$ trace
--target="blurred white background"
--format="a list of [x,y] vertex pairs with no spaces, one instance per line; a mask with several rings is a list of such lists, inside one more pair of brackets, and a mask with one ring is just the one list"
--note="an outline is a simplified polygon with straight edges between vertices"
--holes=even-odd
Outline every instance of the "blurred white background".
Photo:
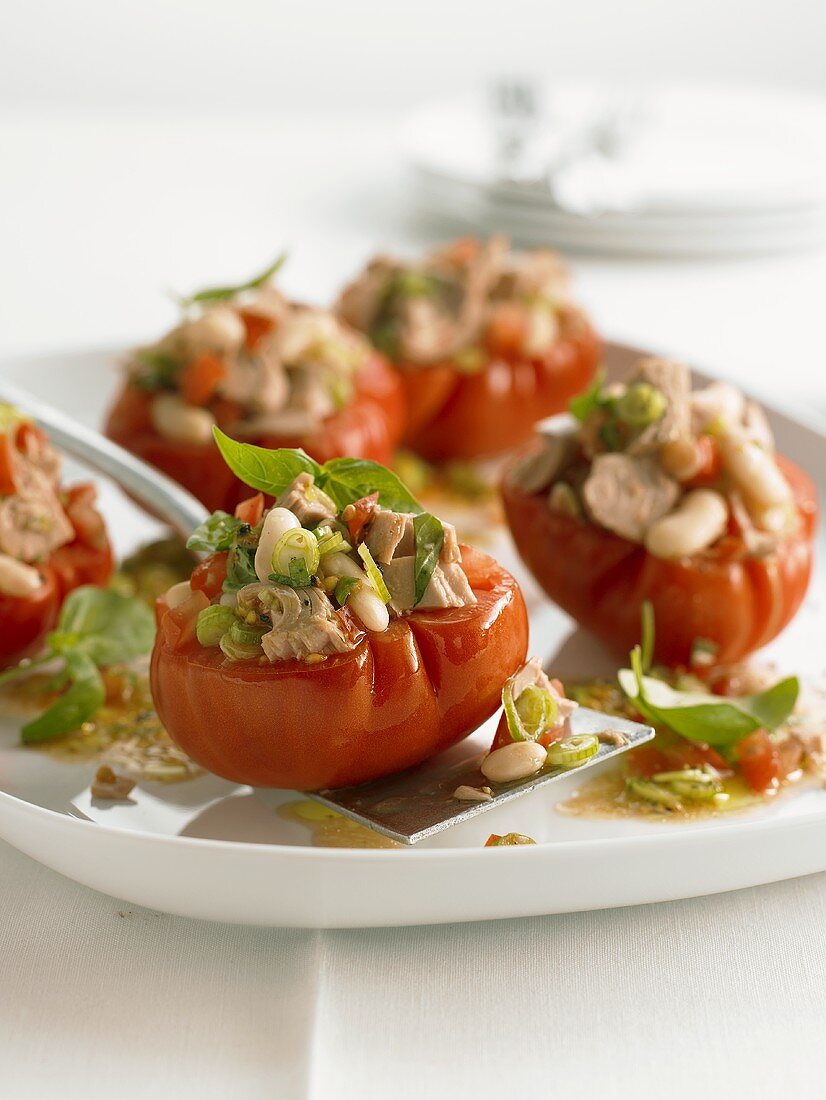
[[29,0],[7,5],[0,42],[0,94],[8,101],[73,107],[77,106],[268,112],[275,110],[397,110],[412,107],[423,98],[462,91],[495,75],[510,72],[547,78],[694,78],[826,89],[823,49],[826,38],[826,5],[820,0],[622,0],[576,0],[570,3],[517,0],[494,4],[468,0],[419,0],[410,6],[378,0],[290,3],[281,0],[145,0],[141,3],[98,0]]
[[[117,344],[148,337],[174,316],[166,291],[246,275],[287,246],[292,254],[284,279],[288,291],[325,301],[368,252],[380,246],[415,248],[446,230],[412,215],[397,139],[402,120],[420,102],[458,93],[478,92],[499,75],[625,82],[674,78],[826,92],[826,4],[821,0],[729,0],[581,0],[568,4],[420,0],[410,8],[372,0],[303,5],[247,0],[154,0],[122,4],[93,0],[33,0],[5,6],[0,49],[0,354]],[[821,387],[811,366],[819,357],[825,261],[822,252],[809,252],[713,262],[574,257],[580,295],[606,333],[687,355],[764,387],[775,380],[781,363],[785,390],[799,397]]]

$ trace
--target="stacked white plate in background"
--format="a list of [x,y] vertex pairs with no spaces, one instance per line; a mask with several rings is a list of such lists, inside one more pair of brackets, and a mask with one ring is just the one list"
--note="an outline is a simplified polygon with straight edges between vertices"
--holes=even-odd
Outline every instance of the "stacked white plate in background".
[[578,86],[543,88],[527,82],[509,81],[496,86],[488,97],[434,104],[417,111],[404,128],[404,150],[413,175],[417,205],[466,229],[508,232],[518,243],[552,243],[568,249],[643,255],[734,255],[819,246],[826,242],[826,100],[798,93],[679,86],[615,89]]

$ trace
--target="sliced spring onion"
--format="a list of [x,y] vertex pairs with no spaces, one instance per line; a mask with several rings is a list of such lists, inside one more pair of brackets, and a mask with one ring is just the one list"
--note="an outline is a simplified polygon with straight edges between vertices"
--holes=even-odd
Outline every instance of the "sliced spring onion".
[[228,631],[221,639],[220,643],[220,648],[225,657],[233,661],[238,661],[254,659],[260,657],[263,651],[260,644],[250,645],[239,643],[233,639],[231,631]]
[[626,781],[627,792],[635,798],[674,812],[681,812],[684,808],[679,796],[668,788],[637,776],[629,776]]
[[599,752],[599,739],[593,734],[583,734],[569,737],[553,743],[549,746],[545,765],[553,767],[572,768],[580,766]]
[[327,553],[339,552],[348,553],[352,548],[339,531],[334,531],[328,526],[323,526],[316,529],[315,536],[317,540],[319,557],[323,557]]
[[232,626],[236,618],[233,610],[229,607],[218,604],[204,608],[199,612],[196,623],[196,634],[198,642],[205,647],[213,647],[218,646],[223,636]]
[[313,533],[302,528],[292,528],[284,533],[275,545],[272,556],[272,569],[278,579],[285,578],[281,583],[286,583],[296,587],[305,587],[309,585],[313,576],[317,572],[319,564],[319,552],[318,541]]
[[390,602],[391,596],[384,581],[381,571],[372,556],[366,544],[362,543],[358,548],[358,552],[364,563],[366,573],[372,585],[382,602],[386,604]]
[[666,397],[661,390],[645,381],[638,381],[631,384],[623,395],[616,401],[615,408],[618,419],[632,427],[644,428],[660,419],[664,414],[668,405]]
[[714,801],[722,793],[722,784],[718,774],[711,769],[686,768],[674,771],[657,773],[651,777],[653,783],[666,787],[680,798],[693,802]]
[[257,625],[249,625],[239,618],[235,617],[229,629],[229,633],[233,643],[243,646],[258,646],[263,635],[266,631],[266,627],[260,627]]
[[348,598],[352,593],[361,583],[360,578],[344,576],[338,579],[334,592],[335,598],[341,607],[344,606]]
[[514,701],[510,684],[506,684],[502,694],[502,702],[509,731],[514,741],[533,741],[556,724],[558,717],[558,704],[551,692],[544,688],[534,685],[528,685]]

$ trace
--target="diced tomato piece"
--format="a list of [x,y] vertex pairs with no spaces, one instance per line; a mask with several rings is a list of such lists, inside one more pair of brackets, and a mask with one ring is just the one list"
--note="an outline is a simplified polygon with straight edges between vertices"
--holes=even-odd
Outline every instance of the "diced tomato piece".
[[227,398],[217,397],[211,404],[211,408],[214,416],[218,424],[224,428],[228,428],[237,423],[243,418],[243,410],[239,404]]
[[228,555],[225,551],[212,553],[196,566],[190,580],[190,585],[193,591],[202,591],[211,600],[222,591],[223,586],[227,573],[227,561]]
[[15,448],[11,436],[3,433],[0,437],[0,495],[10,495],[16,492],[16,483],[14,475]]
[[30,450],[37,450],[46,442],[47,438],[44,432],[35,424],[30,421],[23,421],[18,425],[15,438],[15,442],[18,449],[23,453],[29,453]]
[[720,478],[722,467],[722,460],[717,442],[712,436],[700,436],[696,441],[700,454],[700,465],[697,471],[686,484],[688,488],[699,487],[716,483]]
[[347,516],[346,520],[352,543],[356,544],[365,526],[372,518],[378,506],[379,493],[376,492],[358,500],[349,506],[346,511]]
[[274,330],[276,322],[274,318],[247,310],[239,310],[239,315],[244,324],[246,333],[245,342],[248,349],[253,352],[262,339]]
[[777,747],[765,730],[760,729],[747,736],[737,746],[738,763],[743,776],[754,791],[760,793],[776,788],[783,777],[783,772],[780,754]]
[[210,601],[204,591],[199,590],[194,592],[185,601],[174,608],[168,609],[161,597],[156,614],[166,643],[174,652],[183,649],[195,639],[196,623],[199,612],[210,605]]
[[629,773],[633,775],[647,778],[660,772],[671,770],[672,765],[664,751],[651,744],[646,744],[627,753],[625,757]]
[[264,504],[264,495],[259,491],[257,494],[240,502],[235,509],[235,517],[253,527],[259,523],[263,514]]
[[701,767],[707,764],[722,772],[727,772],[731,770],[730,765],[715,749],[705,743],[685,741],[665,749],[665,754],[671,768],[680,767]]
[[217,387],[226,375],[226,365],[214,355],[204,354],[187,364],[180,375],[179,383],[181,395],[184,401],[190,405],[199,406],[206,405],[215,394]]
[[492,311],[485,334],[485,344],[491,355],[498,355],[507,358],[515,358],[523,354],[525,338],[527,334],[528,318],[525,308],[517,302],[502,302]]
[[97,493],[93,483],[81,483],[67,488],[65,508],[68,517],[74,528],[78,540],[85,545],[97,549],[104,547],[107,542],[107,534],[105,524],[95,505]]

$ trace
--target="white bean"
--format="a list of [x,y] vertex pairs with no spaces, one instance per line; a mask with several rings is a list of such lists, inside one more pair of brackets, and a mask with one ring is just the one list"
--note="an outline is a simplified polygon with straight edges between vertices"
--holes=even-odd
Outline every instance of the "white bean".
[[745,407],[745,399],[743,393],[729,383],[715,382],[691,395],[692,417],[696,429],[699,433],[716,421],[722,421],[729,425],[736,425],[741,422]]
[[342,552],[334,552],[323,556],[321,560],[321,571],[326,576],[351,577],[359,579],[362,583],[348,596],[347,605],[368,631],[383,632],[389,626],[389,611],[375,591],[366,575],[355,562]]
[[154,398],[151,407],[151,415],[153,424],[158,433],[165,438],[181,443],[205,444],[211,442],[215,419],[208,410],[188,405],[178,395],[162,394]]
[[699,489],[687,493],[672,512],[656,521],[648,528],[645,538],[646,549],[656,558],[675,559],[693,555],[713,544],[725,532],[728,516],[728,506],[722,495],[714,490]]
[[172,586],[166,591],[164,599],[167,606],[170,610],[182,605],[192,594],[192,590],[188,581],[182,581]]
[[742,429],[719,434],[717,438],[724,470],[729,474],[747,501],[762,508],[787,503],[792,497],[791,489],[771,454],[745,435]]
[[559,333],[559,325],[556,314],[551,309],[544,306],[539,306],[529,309],[527,331],[523,343],[523,349],[526,354],[532,356],[542,356],[556,340]]
[[281,507],[273,507],[267,514],[264,520],[255,558],[255,571],[259,581],[266,584],[273,569],[272,557],[276,544],[285,533],[290,530],[300,528],[301,524],[295,514],[288,509]]
[[40,574],[37,569],[6,554],[0,553],[0,593],[13,597],[26,597],[31,595],[40,588],[43,582]]
[[494,783],[504,783],[526,778],[540,771],[546,762],[547,751],[540,743],[531,741],[521,741],[506,745],[489,753],[481,765],[482,774]]
[[212,353],[221,356],[232,356],[243,347],[246,336],[245,325],[238,313],[229,306],[219,305],[206,310],[203,314],[185,322],[170,334],[164,342],[172,344],[177,353],[190,359],[205,353]]

